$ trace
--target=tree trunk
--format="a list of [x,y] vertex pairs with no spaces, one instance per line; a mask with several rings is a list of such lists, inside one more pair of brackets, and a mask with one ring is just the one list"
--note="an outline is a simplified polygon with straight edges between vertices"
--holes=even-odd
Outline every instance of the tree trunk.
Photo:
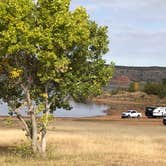
[[28,111],[30,115],[32,124],[31,128],[32,126],[32,131],[31,135],[32,143],[31,142],[33,152],[36,153],[38,149],[38,145],[37,138],[38,137],[37,134],[37,127],[36,116],[33,104],[31,98],[30,93],[27,85],[26,89],[24,86],[22,86],[26,95],[28,105],[29,109]]
[[35,154],[37,151],[37,128],[36,117],[34,112],[31,112],[31,116],[32,126],[32,149]]
[[[46,138],[47,128],[48,122],[49,118],[48,120],[50,111],[50,105],[48,101],[48,98],[46,98],[45,103],[45,117],[46,115],[45,122],[41,125],[43,125],[41,132],[41,152],[44,156],[46,152]],[[46,95],[47,93],[47,86],[46,88]]]
[[44,127],[41,132],[41,153],[44,155],[46,151],[46,130]]
[[46,119],[44,120],[46,120],[43,124],[43,126],[41,132],[41,153],[44,154],[45,154],[46,150],[46,139],[47,127],[48,123],[49,111],[49,105],[46,105],[46,111],[45,116],[46,114]]
[[16,110],[15,113],[17,117],[22,123],[24,127],[24,129],[26,132],[27,139],[28,138],[31,142],[31,133],[26,122],[23,118],[21,114],[19,114]]
[[[31,128],[28,130],[32,133],[30,133],[31,143],[32,149],[34,153],[40,152],[38,153],[40,153],[44,156],[45,156],[46,148],[46,134],[48,122],[49,115],[50,109],[50,105],[48,101],[48,98],[46,98],[45,105],[45,113],[44,113],[46,117],[45,122],[43,122],[41,132],[40,130],[41,136],[40,144],[38,143],[38,139],[37,126],[36,115],[32,101],[30,95],[29,91],[28,86],[24,86],[22,83],[21,86],[23,89],[26,95],[27,104],[28,108],[28,111],[30,115],[31,121]],[[47,86],[46,88],[46,94],[47,92]]]

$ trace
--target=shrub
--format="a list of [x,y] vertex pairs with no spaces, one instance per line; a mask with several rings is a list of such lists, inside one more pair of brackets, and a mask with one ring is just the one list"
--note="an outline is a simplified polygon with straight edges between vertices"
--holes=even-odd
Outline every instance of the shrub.
[[166,84],[162,82],[163,83],[154,83],[148,82],[146,85],[145,83],[144,90],[142,90],[148,94],[151,94],[159,96],[161,98],[162,98],[166,97]]
[[114,89],[111,91],[111,95],[115,95],[118,94],[119,90],[120,89]]

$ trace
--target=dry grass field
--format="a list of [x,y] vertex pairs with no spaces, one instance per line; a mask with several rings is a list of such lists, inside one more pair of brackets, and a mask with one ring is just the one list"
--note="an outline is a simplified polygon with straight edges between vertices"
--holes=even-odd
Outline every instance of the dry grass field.
[[[48,140],[49,146],[48,155],[46,158],[42,159],[38,157],[35,158],[31,157],[27,157],[25,158],[21,157],[19,153],[13,153],[10,147],[17,146],[22,143],[26,142],[23,131],[18,129],[1,127],[0,132],[0,166],[60,166],[134,166],[138,166],[142,165],[147,166],[166,166],[166,148],[165,144],[166,138],[166,127],[161,124],[157,125],[132,125],[129,123],[123,123],[108,121],[83,121],[61,120],[57,120],[50,126],[48,134]],[[136,121],[133,118],[132,122]]]

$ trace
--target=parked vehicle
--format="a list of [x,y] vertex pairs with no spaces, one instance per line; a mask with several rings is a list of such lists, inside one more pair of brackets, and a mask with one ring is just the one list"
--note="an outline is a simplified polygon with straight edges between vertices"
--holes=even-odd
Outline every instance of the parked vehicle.
[[153,110],[153,117],[166,117],[166,107],[157,107],[157,108]]
[[166,125],[166,117],[164,117],[163,120],[163,124]]
[[150,107],[146,107],[145,111],[145,115],[149,118],[153,118],[153,110],[157,108],[153,106],[148,106]]
[[143,115],[135,110],[128,110],[127,112],[123,112],[121,116],[121,118],[138,118],[143,117],[141,116]]

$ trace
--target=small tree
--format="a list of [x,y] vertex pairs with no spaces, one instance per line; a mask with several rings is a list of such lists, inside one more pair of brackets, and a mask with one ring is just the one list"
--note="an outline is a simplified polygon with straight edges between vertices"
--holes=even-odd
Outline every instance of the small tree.
[[138,82],[132,82],[130,85],[129,90],[128,88],[129,92],[135,92],[140,90],[140,86]]
[[[10,114],[15,114],[22,122],[26,131],[26,135],[32,144],[33,153],[39,152],[44,154],[46,150],[46,138],[47,126],[53,112],[58,108],[65,108],[69,110],[70,106],[68,102],[70,98],[81,101],[93,96],[98,95],[102,92],[102,87],[111,79],[114,68],[113,65],[106,65],[102,57],[108,50],[108,44],[107,27],[103,26],[98,26],[95,22],[91,22],[84,8],[78,8],[73,11],[69,11],[70,0],[56,1],[58,0],[38,0],[36,3],[32,0],[4,0],[0,2],[0,84],[2,88],[0,90],[0,96],[3,100],[3,101],[8,103]],[[31,120],[25,121],[20,112],[21,108],[25,108]],[[41,115],[37,125],[37,116]]]

